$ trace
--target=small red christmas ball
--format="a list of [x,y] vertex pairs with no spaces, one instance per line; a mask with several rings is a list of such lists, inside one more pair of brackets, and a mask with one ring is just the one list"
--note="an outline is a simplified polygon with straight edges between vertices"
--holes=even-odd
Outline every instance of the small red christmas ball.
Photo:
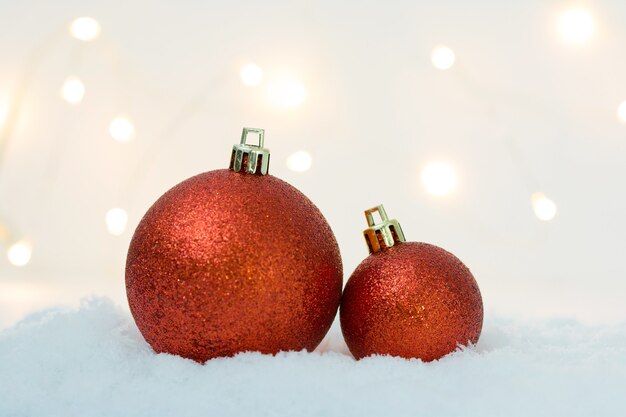
[[282,351],[313,349],[320,343],[333,321],[340,301],[342,282],[342,264],[337,243],[329,225],[314,204],[298,190],[267,172],[268,151],[262,147],[262,136],[258,147],[245,144],[246,129],[241,144],[235,146],[230,170],[217,170],[198,175],[175,186],[155,202],[138,225],[129,248],[126,269],[126,287],[131,312],[141,333],[156,352],[167,352],[202,362],[214,357],[227,356],[246,351],[256,351],[272,354]]
[[[469,269],[455,256],[439,247],[424,243],[406,242],[398,221],[388,219],[383,207],[379,206],[365,212],[371,227],[364,231],[371,253],[356,269],[345,286],[340,309],[341,328],[346,342],[352,354],[358,359],[376,354],[398,356],[406,358],[418,358],[424,361],[436,360],[453,351],[459,346],[477,342],[481,333],[483,318],[483,304],[479,288]],[[375,211],[380,211],[382,223],[375,225],[372,216]]]

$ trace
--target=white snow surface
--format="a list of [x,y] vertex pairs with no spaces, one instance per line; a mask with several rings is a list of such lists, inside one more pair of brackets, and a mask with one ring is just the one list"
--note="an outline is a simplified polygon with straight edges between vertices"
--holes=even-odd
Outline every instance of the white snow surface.
[[342,416],[534,416],[626,416],[626,324],[609,327],[591,327],[565,320],[530,322],[487,316],[478,346],[457,351],[433,363],[382,356],[355,361],[348,353],[336,325],[316,352],[286,352],[274,356],[246,352],[233,358],[217,358],[202,364],[167,354],[155,354],[142,338],[129,314],[106,298],[85,299],[78,310],[49,310],[33,314],[0,334],[0,416],[122,416],[127,417],[154,416]]

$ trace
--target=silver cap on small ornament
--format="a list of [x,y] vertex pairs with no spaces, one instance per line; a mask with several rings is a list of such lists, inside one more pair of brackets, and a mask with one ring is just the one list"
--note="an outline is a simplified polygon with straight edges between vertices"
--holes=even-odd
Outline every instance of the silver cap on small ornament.
[[[389,220],[386,212],[382,204],[364,212],[369,227],[363,231],[364,236],[370,253],[374,253],[393,246],[398,243],[405,242],[406,240],[399,222],[395,219]],[[379,224],[375,222],[374,215],[377,211],[381,220]]]
[[[229,169],[238,172],[260,175],[267,175],[268,172],[270,153],[269,149],[264,148],[264,129],[245,127],[243,130],[240,143],[233,145]],[[258,134],[258,145],[248,144],[247,139],[250,133],[254,133]]]

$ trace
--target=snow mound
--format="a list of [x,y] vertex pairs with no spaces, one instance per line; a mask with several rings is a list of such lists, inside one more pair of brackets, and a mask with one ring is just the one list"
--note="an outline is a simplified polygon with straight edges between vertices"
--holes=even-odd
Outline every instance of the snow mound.
[[336,326],[317,352],[288,352],[273,356],[250,353],[212,360],[203,365],[171,355],[154,353],[141,337],[130,316],[107,299],[93,298],[84,301],[78,311],[50,310],[32,315],[0,334],[0,416],[181,416],[246,416],[466,416],[626,416],[626,325],[610,327],[589,327],[570,321],[524,323],[487,316],[482,337],[477,347],[460,350],[434,363],[388,357],[371,357],[357,362],[348,354]]

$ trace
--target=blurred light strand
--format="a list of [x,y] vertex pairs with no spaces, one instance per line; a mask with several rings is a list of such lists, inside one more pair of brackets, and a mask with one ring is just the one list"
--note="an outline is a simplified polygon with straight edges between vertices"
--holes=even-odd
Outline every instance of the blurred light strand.
[[[563,40],[569,44],[580,45],[586,44],[593,38],[596,28],[592,14],[584,8],[574,8],[562,12],[558,17],[557,28]],[[288,77],[280,77],[271,81],[267,86],[267,97],[270,104],[286,109],[300,106],[306,99],[307,91],[303,83],[296,79]],[[457,187],[457,175],[454,167],[447,163],[433,162],[422,168],[420,180],[428,193],[437,196],[450,195]],[[80,41],[88,42],[97,39],[101,32],[101,25],[95,18],[84,16],[73,20],[69,26],[70,35]],[[114,140],[124,143],[132,140],[136,136],[135,125],[129,117],[118,116],[109,123],[109,134]],[[557,205],[543,193],[538,192],[531,195],[531,204],[537,218],[543,221],[552,220],[557,214]],[[78,77],[67,77],[61,88],[61,96],[68,104],[80,104],[85,96],[85,85]],[[440,45],[433,48],[431,55],[432,66],[440,70],[448,70],[454,66],[456,59],[455,51],[446,46]],[[125,233],[128,220],[127,212],[120,208],[113,208],[106,213],[105,220],[109,234],[118,235]],[[32,243],[23,240],[12,244],[7,252],[8,259],[13,265],[20,266],[29,263],[32,253]],[[247,86],[254,87],[263,83],[265,75],[263,69],[255,63],[248,63],[240,69],[241,82]],[[286,159],[286,164],[289,169],[296,172],[305,172],[312,167],[312,156],[307,152],[302,150],[293,153]],[[9,108],[8,98],[0,95],[0,134],[8,116]],[[617,117],[620,122],[626,123],[626,100],[618,104]],[[0,239],[3,230],[0,224]]]

